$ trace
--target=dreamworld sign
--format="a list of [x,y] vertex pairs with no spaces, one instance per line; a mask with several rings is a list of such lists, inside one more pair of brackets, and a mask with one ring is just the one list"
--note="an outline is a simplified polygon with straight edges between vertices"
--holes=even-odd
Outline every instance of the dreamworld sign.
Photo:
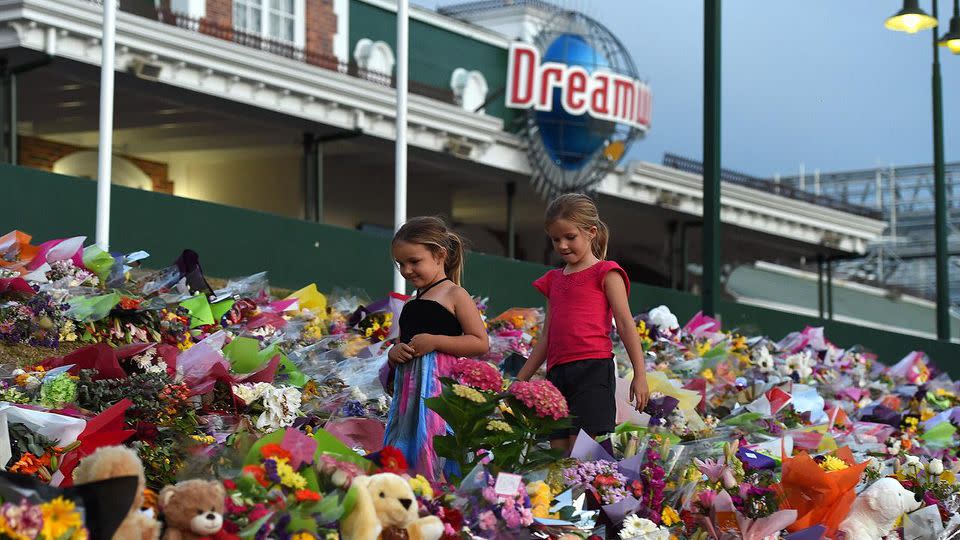
[[506,101],[507,107],[519,109],[533,109],[537,111],[556,111],[559,106],[572,116],[588,115],[597,119],[630,126],[646,132],[650,126],[652,99],[650,88],[643,82],[600,67],[590,72],[583,66],[553,61],[541,61],[541,53],[534,45],[521,42],[513,42],[509,49]]

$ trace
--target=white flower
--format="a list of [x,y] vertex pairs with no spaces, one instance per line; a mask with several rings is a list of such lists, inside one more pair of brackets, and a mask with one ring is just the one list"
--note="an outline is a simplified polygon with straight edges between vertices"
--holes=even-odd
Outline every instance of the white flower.
[[233,391],[236,396],[246,404],[249,405],[261,398],[267,390],[273,388],[273,387],[270,383],[252,383],[239,384],[234,386]]
[[677,318],[666,305],[661,305],[651,310],[648,314],[650,322],[659,330],[673,330],[679,328],[679,323]]
[[149,349],[143,353],[132,358],[132,361],[141,369],[148,373],[160,374],[166,372],[166,365],[164,361],[158,357],[156,351],[153,349]]
[[658,526],[649,519],[641,518],[634,514],[624,518],[623,527],[618,536],[623,540],[669,540],[669,530]]
[[300,411],[302,394],[299,389],[292,387],[274,387],[268,384],[268,389],[262,394],[262,400],[265,411],[261,414],[256,423],[257,429],[276,429],[292,425]]
[[921,462],[919,457],[914,455],[907,455],[903,466],[904,470],[909,474],[916,474],[923,470],[923,466]]
[[781,373],[788,376],[795,372],[797,373],[801,380],[809,377],[813,372],[814,361],[809,351],[804,351],[787,357]]
[[358,388],[354,386],[350,390],[351,398],[362,403],[367,401],[368,397]]
[[927,470],[930,474],[938,476],[943,473],[944,469],[942,460],[938,459],[932,459],[927,465]]
[[774,371],[774,360],[766,346],[762,346],[753,355],[753,363],[761,372],[768,373]]
[[346,485],[348,481],[347,473],[342,470],[338,469],[331,475],[331,481],[334,485],[338,487],[342,487]]

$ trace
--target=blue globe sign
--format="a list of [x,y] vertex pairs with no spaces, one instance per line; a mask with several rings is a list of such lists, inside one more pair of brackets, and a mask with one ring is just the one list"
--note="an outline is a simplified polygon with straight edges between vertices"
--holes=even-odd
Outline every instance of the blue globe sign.
[[[563,107],[554,107],[551,111],[535,111],[536,120],[545,149],[558,166],[568,170],[578,169],[584,165],[584,161],[603,147],[614,131],[615,125],[611,122],[595,118],[587,114],[573,115]],[[607,61],[581,37],[576,35],[563,34],[556,38],[543,55],[543,62],[547,62],[582,67],[589,73],[608,67]],[[562,98],[562,88],[553,88],[553,103],[559,103]]]
[[589,192],[619,161],[631,143],[649,131],[652,101],[650,87],[638,78],[632,60],[618,40],[603,26],[582,14],[561,11],[540,33],[534,43],[514,42],[509,49],[506,95],[506,107],[527,111],[524,134],[528,141],[527,153],[533,172],[533,184],[546,196],[573,191]]

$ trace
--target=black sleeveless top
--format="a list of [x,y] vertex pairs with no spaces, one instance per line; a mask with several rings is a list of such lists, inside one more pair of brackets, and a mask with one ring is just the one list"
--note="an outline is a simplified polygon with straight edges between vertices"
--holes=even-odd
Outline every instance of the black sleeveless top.
[[409,343],[413,337],[419,334],[427,334],[449,336],[463,336],[463,330],[458,320],[450,311],[437,301],[420,298],[431,289],[450,278],[444,278],[432,284],[425,289],[417,292],[417,296],[405,304],[401,312],[399,320],[400,330],[400,340],[404,343]]

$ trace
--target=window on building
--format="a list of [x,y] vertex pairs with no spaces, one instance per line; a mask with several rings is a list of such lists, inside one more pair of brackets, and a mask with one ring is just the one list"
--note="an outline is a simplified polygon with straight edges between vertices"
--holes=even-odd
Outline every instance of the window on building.
[[303,46],[304,37],[304,0],[233,0],[233,13],[234,27],[242,31],[264,35],[266,37]]

